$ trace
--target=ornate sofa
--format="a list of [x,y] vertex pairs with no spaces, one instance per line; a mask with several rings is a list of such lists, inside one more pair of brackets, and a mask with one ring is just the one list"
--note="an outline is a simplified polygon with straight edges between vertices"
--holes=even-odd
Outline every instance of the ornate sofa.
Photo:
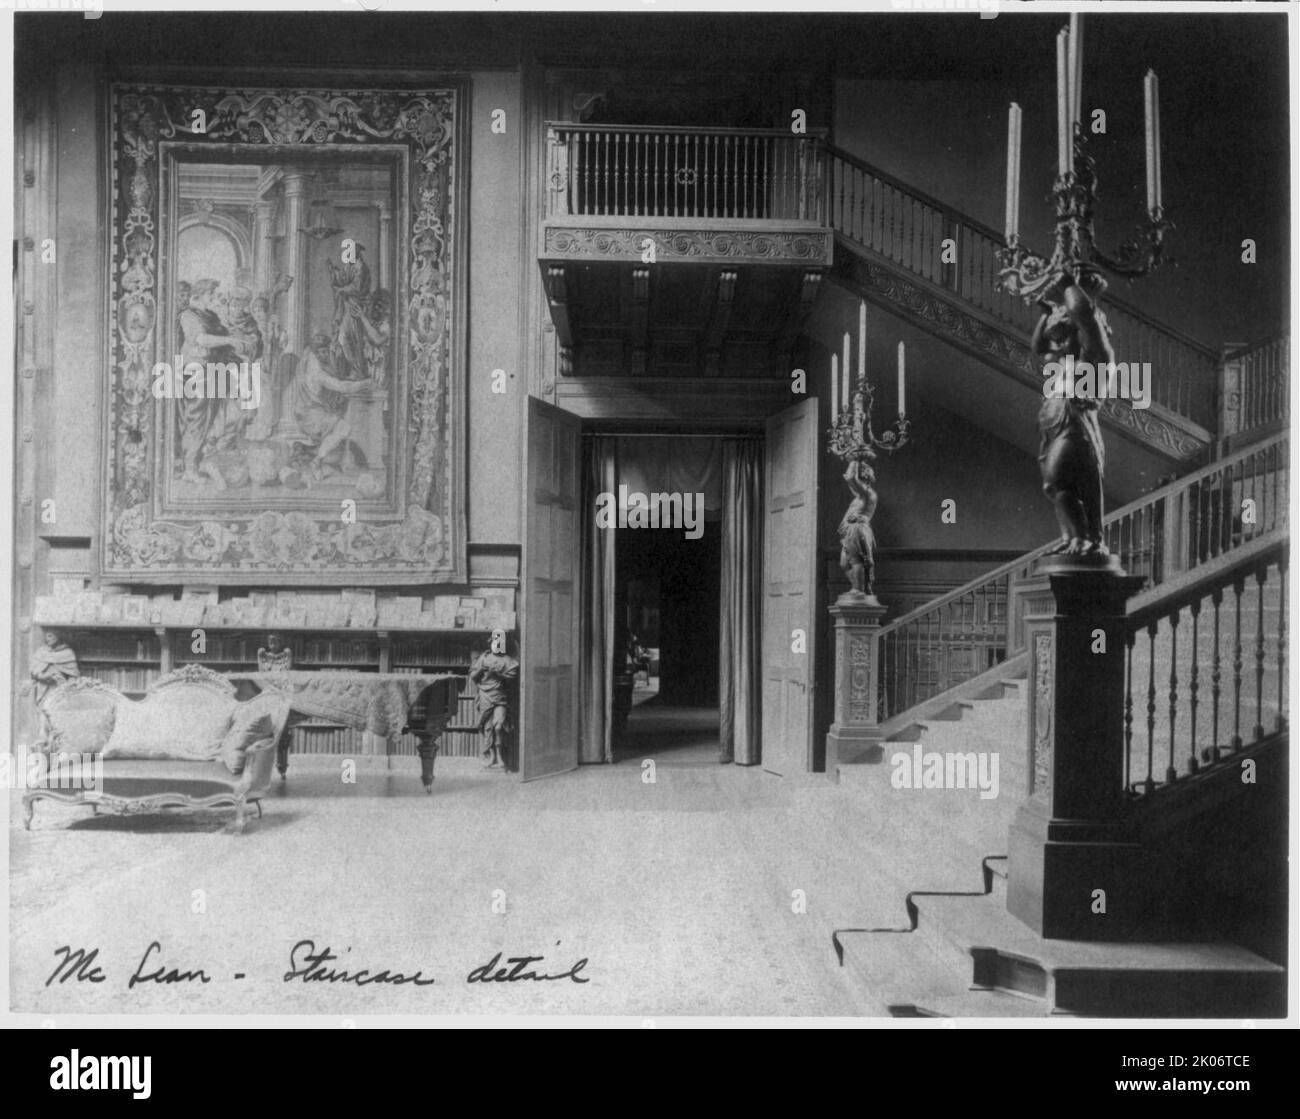
[[[239,703],[232,683],[200,665],[187,665],[160,678],[140,700],[131,700],[103,682],[85,677],[69,681],[52,690],[43,701],[44,734],[34,749],[46,755],[40,778],[23,797],[25,826],[30,828],[36,802],[43,799],[89,805],[98,810],[134,815],[157,814],[170,807],[193,809],[231,806],[235,811],[233,831],[243,831],[248,806],[256,803],[260,817],[261,799],[270,785],[278,743],[287,723],[291,705],[286,697],[270,693]],[[73,768],[80,770],[82,780],[68,781]],[[95,776],[90,782],[84,778],[88,768]]]

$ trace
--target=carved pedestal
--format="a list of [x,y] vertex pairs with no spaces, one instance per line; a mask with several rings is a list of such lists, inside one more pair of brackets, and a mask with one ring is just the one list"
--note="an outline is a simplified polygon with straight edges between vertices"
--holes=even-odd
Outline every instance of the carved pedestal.
[[878,668],[876,662],[876,634],[886,608],[873,597],[847,592],[829,608],[835,631],[834,721],[826,740],[826,773],[833,775],[839,762],[880,762],[883,752],[878,717]]
[[1086,940],[1122,939],[1134,913],[1141,908],[1130,871],[1138,851],[1126,819],[1123,785],[1124,648],[1123,623],[1126,602],[1145,580],[1124,575],[1117,565],[1087,567],[1061,560],[1044,562],[1039,576],[1026,585],[1025,631],[1029,657],[1029,799],[1018,811],[1011,830],[1007,911],[1044,937]]

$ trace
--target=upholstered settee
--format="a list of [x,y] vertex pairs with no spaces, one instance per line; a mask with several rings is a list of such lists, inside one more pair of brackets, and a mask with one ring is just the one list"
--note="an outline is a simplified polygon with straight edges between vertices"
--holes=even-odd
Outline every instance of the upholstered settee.
[[135,815],[157,814],[174,807],[191,809],[234,807],[233,831],[243,831],[248,807],[255,804],[261,815],[261,800],[270,785],[278,742],[288,720],[291,705],[286,697],[270,693],[239,703],[231,682],[199,665],[187,665],[160,678],[139,701],[130,699],[103,682],[83,677],[69,681],[52,690],[41,703],[45,731],[35,748],[45,755],[44,764],[32,768],[39,776],[24,795],[24,823],[30,828],[36,802],[43,799],[94,806],[95,810]]

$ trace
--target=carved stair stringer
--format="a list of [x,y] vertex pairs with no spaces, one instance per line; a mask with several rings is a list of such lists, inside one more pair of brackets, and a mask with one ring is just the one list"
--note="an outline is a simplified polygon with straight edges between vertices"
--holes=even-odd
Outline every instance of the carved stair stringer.
[[[831,280],[1008,376],[1036,393],[1041,392],[1043,380],[1024,334],[969,305],[955,293],[920,278],[838,233]],[[1141,411],[1119,400],[1101,401],[1101,416],[1106,429],[1157,453],[1185,469],[1203,460],[1213,441],[1211,433],[1155,403]]]

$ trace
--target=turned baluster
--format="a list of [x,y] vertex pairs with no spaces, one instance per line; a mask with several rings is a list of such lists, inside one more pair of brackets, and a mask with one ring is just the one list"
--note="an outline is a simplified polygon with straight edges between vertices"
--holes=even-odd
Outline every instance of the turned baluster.
[[1154,739],[1155,713],[1157,708],[1155,678],[1155,644],[1158,621],[1152,621],[1147,626],[1148,644],[1148,672],[1147,717],[1148,744],[1147,755],[1147,775],[1144,783],[1146,795],[1154,791],[1155,785],[1153,776],[1154,766]]
[[1239,579],[1234,582],[1235,612],[1234,626],[1235,634],[1233,660],[1234,706],[1233,734],[1231,744],[1234,751],[1240,750],[1242,743],[1240,731],[1241,698],[1243,655],[1241,636],[1241,620],[1242,598],[1244,587],[1244,579]]
[[1211,600],[1214,607],[1214,657],[1211,676],[1212,688],[1213,730],[1210,760],[1217,762],[1220,758],[1219,731],[1220,700],[1221,692],[1222,665],[1220,627],[1222,596],[1222,590],[1217,588],[1212,592]]
[[1190,671],[1191,677],[1189,689],[1190,722],[1189,773],[1194,774],[1198,772],[1199,764],[1197,753],[1197,719],[1199,683],[1199,616],[1203,600],[1198,599],[1191,604],[1190,610],[1193,624],[1192,635],[1192,662]]
[[1176,612],[1169,617],[1171,639],[1169,689],[1169,755],[1166,776],[1167,783],[1172,784],[1178,779],[1174,763],[1174,748],[1176,729],[1177,697],[1178,676],[1177,671],[1177,629],[1180,615]]
[[1256,571],[1257,589],[1257,630],[1255,655],[1256,665],[1256,696],[1257,706],[1256,723],[1254,727],[1254,740],[1259,741],[1264,736],[1263,717],[1263,684],[1265,672],[1264,601],[1264,587],[1267,576],[1267,567],[1261,567]]
[[1124,766],[1125,788],[1133,788],[1132,755],[1133,693],[1133,658],[1136,635],[1135,631],[1129,630],[1125,634],[1126,648],[1125,678],[1124,729]]

